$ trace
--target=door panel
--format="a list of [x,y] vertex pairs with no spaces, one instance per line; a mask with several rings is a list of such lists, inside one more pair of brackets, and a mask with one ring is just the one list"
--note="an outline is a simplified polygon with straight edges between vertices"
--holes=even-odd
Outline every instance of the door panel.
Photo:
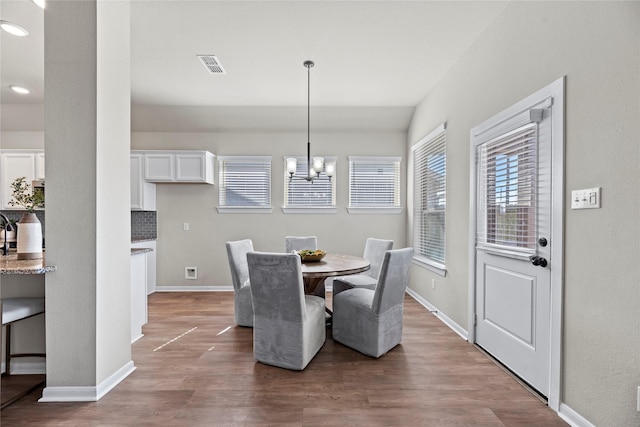
[[[516,271],[512,271],[485,263],[484,316],[483,320],[501,332],[530,346],[534,346],[535,305],[536,283],[535,277],[529,276]],[[514,303],[504,308],[502,304],[504,298]]]

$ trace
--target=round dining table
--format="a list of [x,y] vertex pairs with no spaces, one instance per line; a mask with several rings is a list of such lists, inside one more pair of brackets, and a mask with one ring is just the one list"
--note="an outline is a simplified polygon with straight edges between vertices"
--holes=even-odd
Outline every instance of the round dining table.
[[310,262],[302,262],[302,272],[305,288],[305,293],[318,296],[325,297],[324,286],[324,281],[330,277],[342,276],[360,273],[370,269],[370,261],[364,258],[356,256],[340,254],[327,253],[321,260]]

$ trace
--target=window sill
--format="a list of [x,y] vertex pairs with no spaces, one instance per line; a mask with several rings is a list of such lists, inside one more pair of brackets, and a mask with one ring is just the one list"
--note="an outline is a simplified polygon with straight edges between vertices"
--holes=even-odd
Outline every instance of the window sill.
[[417,257],[413,256],[412,263],[419,266],[427,269],[443,277],[446,277],[447,270],[443,264],[440,264],[422,257]]
[[320,214],[333,214],[337,213],[337,207],[316,207],[312,206],[296,207],[288,207],[282,206],[282,212],[286,214],[305,214],[309,213]]
[[272,213],[272,207],[217,207],[218,213],[223,214],[230,214],[247,213],[251,214],[258,213]]
[[399,214],[403,212],[403,207],[349,207],[347,209],[349,214]]

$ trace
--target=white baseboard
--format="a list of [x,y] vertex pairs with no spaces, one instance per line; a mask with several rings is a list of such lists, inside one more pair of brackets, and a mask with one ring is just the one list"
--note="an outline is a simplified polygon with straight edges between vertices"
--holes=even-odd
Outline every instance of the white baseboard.
[[100,384],[96,386],[73,386],[45,387],[42,397],[39,400],[39,402],[69,402],[92,401],[97,401],[115,387],[136,369],[132,360],[130,361]]
[[465,340],[468,341],[468,331],[463,328],[450,318],[440,311],[434,306],[410,288],[407,288],[407,293],[444,323]]
[[[16,359],[11,360],[11,375],[25,375],[42,374],[46,374],[46,362],[44,358],[39,358],[42,360],[34,361]],[[1,371],[4,372],[6,371],[6,366],[5,362],[2,362],[1,367]]]
[[564,403],[560,403],[560,409],[558,413],[559,416],[570,425],[573,427],[595,427],[595,425],[591,423],[586,419]]
[[202,292],[229,291],[233,291],[233,286],[156,286],[156,292]]

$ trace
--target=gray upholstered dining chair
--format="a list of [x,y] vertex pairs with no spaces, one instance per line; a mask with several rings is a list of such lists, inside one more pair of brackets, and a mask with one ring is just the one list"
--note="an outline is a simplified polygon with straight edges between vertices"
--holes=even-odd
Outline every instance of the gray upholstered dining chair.
[[333,279],[333,296],[345,290],[359,287],[369,289],[375,289],[385,252],[392,249],[394,244],[393,240],[388,240],[373,238],[367,238],[365,245],[363,257],[370,261],[370,269],[362,273],[353,275],[337,277]]
[[385,253],[381,267],[377,285],[374,290],[362,288],[355,288],[346,290],[334,296],[333,303],[332,333],[333,339],[366,355],[377,358],[385,354],[401,342],[403,329],[403,306],[404,296],[408,282],[410,262],[413,255],[413,248],[390,250]]
[[254,312],[254,323],[253,338],[254,358],[258,361],[266,364],[294,370],[303,370],[324,344],[326,337],[325,314],[325,300],[319,297],[304,294],[300,256],[296,254],[286,253],[250,252],[247,256],[251,283]]
[[234,290],[234,318],[237,325],[249,327],[253,326],[253,312],[250,281],[246,254],[254,250],[252,242],[250,239],[235,241],[230,241],[226,243],[227,252]]
[[285,252],[288,253],[295,251],[306,249],[317,250],[317,236],[285,236]]

